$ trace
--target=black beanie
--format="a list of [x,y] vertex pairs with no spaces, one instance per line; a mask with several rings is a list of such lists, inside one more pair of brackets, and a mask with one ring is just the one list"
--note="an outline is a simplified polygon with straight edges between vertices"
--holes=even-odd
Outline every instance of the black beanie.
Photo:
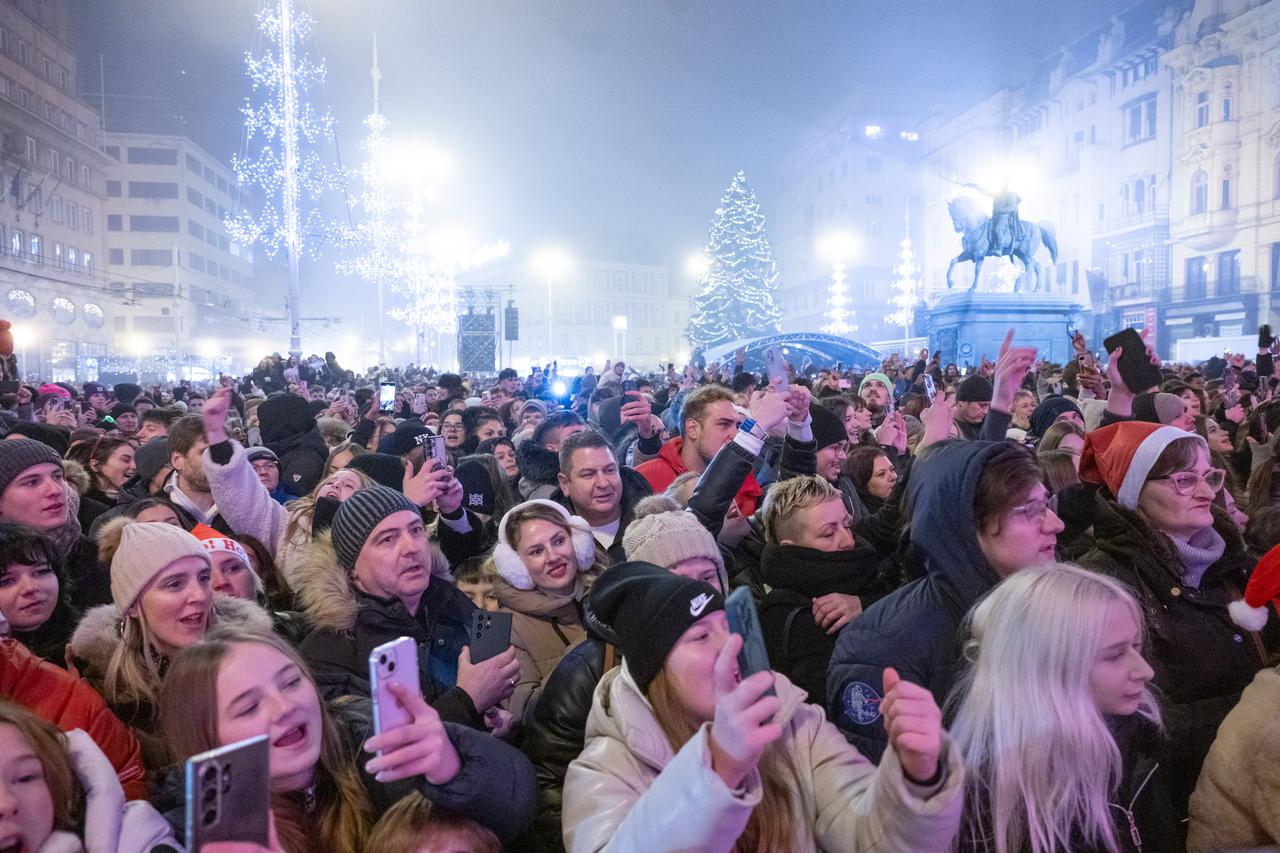
[[646,693],[649,685],[684,632],[704,616],[724,609],[724,600],[715,588],[706,583],[676,575],[654,564],[630,560],[603,572],[592,589],[589,601],[590,610],[602,621],[610,626],[619,639],[627,668],[641,691]]
[[820,404],[812,403],[809,410],[812,418],[811,430],[818,450],[839,442],[848,440],[848,433],[841,419],[831,410]]
[[1074,411],[1077,415],[1081,413],[1079,407],[1071,398],[1060,396],[1051,396],[1040,402],[1029,417],[1030,434],[1037,437],[1042,436],[1057,420],[1062,414]]
[[405,472],[405,463],[400,457],[383,453],[367,453],[353,458],[346,467],[352,470],[358,471],[365,474],[379,484],[402,492]]
[[993,395],[992,383],[984,377],[978,374],[974,374],[965,378],[958,387],[956,398],[957,402],[982,402],[987,403],[991,402]]

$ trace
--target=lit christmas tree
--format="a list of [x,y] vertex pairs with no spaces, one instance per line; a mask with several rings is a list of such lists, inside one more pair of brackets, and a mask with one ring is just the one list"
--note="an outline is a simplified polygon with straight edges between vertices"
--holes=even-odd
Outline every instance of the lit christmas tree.
[[739,171],[722,198],[710,228],[705,253],[709,263],[703,290],[695,299],[695,310],[688,323],[687,336],[696,349],[705,349],[728,341],[777,333],[780,329],[780,313],[775,302],[777,270],[765,229],[765,217],[761,214],[754,192],[746,181],[744,173]]
[[308,93],[324,84],[325,70],[323,61],[307,55],[313,20],[290,0],[274,0],[257,14],[258,28],[269,48],[262,57],[246,52],[246,65],[252,93],[262,96],[259,104],[247,98],[243,110],[247,150],[258,139],[258,153],[232,159],[240,188],[258,187],[263,205],[257,217],[240,210],[225,222],[230,236],[242,245],[260,244],[270,258],[283,249],[289,264],[288,310],[290,325],[290,353],[301,356],[300,260],[303,253],[317,248],[309,236],[336,231],[321,214],[316,203],[325,191],[342,185],[342,172],[329,166],[318,150],[333,141],[333,120],[328,111],[319,112],[307,101]]
[[821,251],[832,258],[834,264],[831,283],[828,287],[827,314],[829,322],[821,328],[824,333],[840,336],[847,336],[858,328],[851,322],[854,311],[851,306],[846,280],[845,261],[853,252],[856,244],[852,235],[838,232],[830,235],[822,241]]
[[[908,343],[920,286],[919,271],[909,237],[905,236],[901,243],[898,263],[894,270],[895,277],[891,285],[893,292],[890,303],[897,309],[886,317],[886,322],[892,325],[902,326],[904,338],[904,352],[909,351]],[[909,235],[909,217],[907,223],[907,234]]]

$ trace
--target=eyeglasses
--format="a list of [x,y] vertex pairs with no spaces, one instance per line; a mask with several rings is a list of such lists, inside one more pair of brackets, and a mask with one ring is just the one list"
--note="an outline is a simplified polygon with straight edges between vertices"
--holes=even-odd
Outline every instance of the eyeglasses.
[[1167,477],[1154,478],[1171,482],[1178,494],[1185,496],[1192,495],[1201,482],[1205,483],[1215,494],[1221,490],[1225,481],[1225,471],[1221,469],[1212,469],[1203,475],[1188,471],[1178,472]]
[[450,432],[457,431],[461,431],[464,426],[460,423],[453,423],[447,422],[441,425],[441,430]]
[[1022,517],[1027,521],[1034,524],[1042,524],[1048,512],[1052,511],[1056,514],[1058,502],[1057,495],[1053,495],[1046,499],[1031,501],[1021,506],[1016,507],[1009,511],[1009,515]]

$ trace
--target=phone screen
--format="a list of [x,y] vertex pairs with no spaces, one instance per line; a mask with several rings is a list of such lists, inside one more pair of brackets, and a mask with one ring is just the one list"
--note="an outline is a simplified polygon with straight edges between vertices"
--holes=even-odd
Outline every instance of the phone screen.
[[393,383],[380,383],[379,412],[386,413],[394,412],[396,396],[396,385]]

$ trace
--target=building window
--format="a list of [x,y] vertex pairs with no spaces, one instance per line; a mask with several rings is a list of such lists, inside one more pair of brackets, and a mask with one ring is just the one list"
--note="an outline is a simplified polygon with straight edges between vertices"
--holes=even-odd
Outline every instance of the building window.
[[1133,254],[1133,279],[1138,285],[1142,285],[1145,262],[1145,252],[1142,250],[1135,250]]
[[1228,121],[1232,120],[1232,98],[1228,95],[1222,101],[1222,121]]
[[75,162],[72,158],[68,157],[64,161],[64,165],[65,169],[64,174],[65,179],[69,181],[74,181],[76,175],[75,166]]
[[108,214],[107,220],[108,230],[110,232],[123,231],[123,217],[119,214]]
[[1280,290],[1280,242],[1270,244],[1270,283],[1272,291]]
[[93,256],[91,252],[86,251],[82,253],[81,263],[82,267],[86,274],[92,274],[93,270]]
[[179,218],[175,216],[138,216],[130,215],[129,230],[135,232],[154,232],[175,233],[179,232]]
[[58,152],[51,148],[47,150],[47,167],[50,172],[56,175],[58,171],[60,160]]
[[56,110],[52,103],[47,102],[43,102],[43,112],[45,120],[52,124],[56,122]]
[[167,249],[131,249],[130,254],[130,266],[160,266],[167,267],[172,265],[172,252]]
[[186,195],[188,202],[195,206],[199,209],[203,209],[203,196],[196,190],[192,188],[187,188]]
[[69,73],[64,69],[60,69],[60,88],[65,92],[70,90],[69,82]]
[[1133,200],[1136,214],[1140,216],[1145,213],[1146,205],[1146,182],[1142,179],[1135,180]]
[[1217,294],[1222,295],[1237,294],[1240,288],[1241,253],[1239,249],[1219,253],[1217,259]]
[[120,198],[122,194],[121,182],[117,180],[108,180],[106,183],[107,197]]
[[94,234],[94,218],[93,211],[89,208],[82,208],[82,222],[85,233],[90,235]]
[[30,46],[25,42],[19,39],[18,44],[18,59],[21,64],[26,65],[30,63]]
[[24,109],[31,109],[33,97],[31,91],[19,85],[18,95],[19,103]]
[[68,247],[68,264],[72,272],[79,272],[78,260],[77,255],[77,250],[72,247]]
[[91,180],[91,175],[90,168],[83,164],[80,168],[80,184],[85,187],[89,187]]
[[178,199],[178,187],[176,183],[170,182],[129,181],[128,186],[129,198]]
[[38,264],[42,263],[42,255],[41,236],[32,233],[29,237],[29,244],[30,258],[33,262]]
[[1192,257],[1185,260],[1185,299],[1201,299],[1206,296],[1208,260],[1204,257]]
[[56,269],[63,269],[64,257],[63,245],[59,242],[55,241],[53,245],[53,258]]
[[1221,209],[1226,210],[1232,208],[1231,199],[1231,184],[1230,179],[1224,178],[1221,183]]
[[877,140],[881,138],[883,134],[883,130],[881,126],[877,125],[866,125],[864,128],[864,137],[870,140]]
[[38,154],[37,147],[35,140],[30,137],[26,137],[26,157],[27,161],[33,164],[37,163]]
[[79,215],[80,209],[76,204],[69,202],[65,202],[65,224],[72,229],[79,229]]
[[51,216],[54,222],[60,224],[63,222],[63,201],[61,197],[55,196],[51,200],[50,204],[51,208]]
[[1208,125],[1209,121],[1209,92],[1203,91],[1197,94],[1196,107],[1196,128],[1202,128]]
[[116,248],[112,248],[108,250],[109,252],[109,264],[114,265],[124,265],[124,258],[123,249]]
[[1206,172],[1202,170],[1197,172],[1192,176],[1191,193],[1191,211],[1192,215],[1206,213],[1208,209],[1208,177]]
[[1156,113],[1157,103],[1155,98],[1151,98],[1127,108],[1126,137],[1127,144],[1131,144],[1155,138],[1156,133]]
[[127,147],[126,152],[127,162],[133,164],[156,165],[177,165],[177,150],[172,148],[142,147]]

